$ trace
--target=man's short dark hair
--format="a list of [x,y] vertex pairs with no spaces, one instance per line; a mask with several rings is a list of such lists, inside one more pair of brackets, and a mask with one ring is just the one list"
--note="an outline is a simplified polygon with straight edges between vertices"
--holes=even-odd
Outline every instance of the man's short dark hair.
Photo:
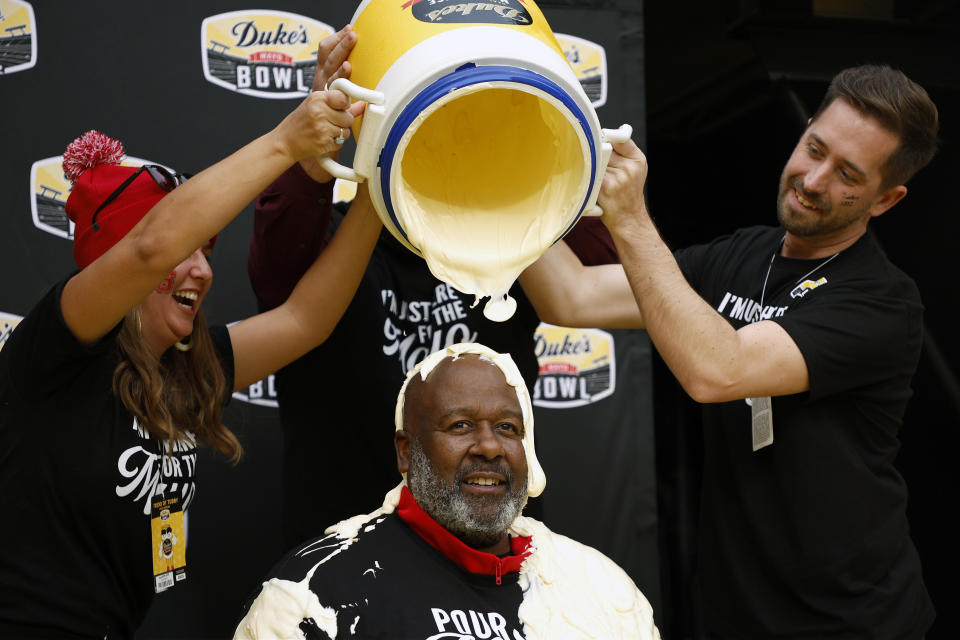
[[843,70],[834,77],[821,103],[813,117],[814,121],[835,99],[841,99],[862,114],[874,118],[886,129],[899,136],[901,142],[888,159],[884,167],[884,188],[904,184],[920,169],[930,162],[937,150],[938,110],[924,89],[900,71],[885,65],[864,65]]

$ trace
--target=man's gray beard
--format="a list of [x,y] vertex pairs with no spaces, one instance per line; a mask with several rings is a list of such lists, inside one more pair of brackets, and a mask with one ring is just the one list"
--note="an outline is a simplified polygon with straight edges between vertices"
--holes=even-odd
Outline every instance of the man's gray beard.
[[[461,483],[464,476],[479,469],[491,470],[490,464],[458,470],[452,486],[444,482],[436,472],[416,437],[411,437],[410,442],[410,466],[407,472],[407,485],[420,507],[438,523],[473,548],[489,547],[497,543],[503,536],[516,517],[521,513],[527,502],[527,482],[526,477],[513,491],[509,491],[495,510],[492,516],[486,517],[480,508],[475,508],[462,492]],[[508,488],[513,486],[513,474],[501,466],[496,464],[507,479]]]

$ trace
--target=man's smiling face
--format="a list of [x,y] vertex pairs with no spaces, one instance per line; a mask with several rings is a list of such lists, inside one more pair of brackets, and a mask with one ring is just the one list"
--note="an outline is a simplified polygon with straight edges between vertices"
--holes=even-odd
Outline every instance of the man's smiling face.
[[878,121],[861,113],[839,98],[811,122],[787,162],[782,174],[778,202],[778,217],[781,224],[789,233],[801,237],[829,237],[853,228],[865,228],[869,218],[881,214],[899,198],[889,201],[888,191],[884,187],[884,165],[899,143],[898,136],[882,127]]
[[473,354],[441,362],[424,381],[416,379],[408,386],[405,404],[405,429],[398,432],[397,445],[400,472],[407,473],[407,483],[418,504],[439,523],[474,548],[502,547],[506,540],[506,530],[525,505],[527,494],[527,464],[522,442],[524,431],[522,413],[516,390],[508,384],[497,366]]

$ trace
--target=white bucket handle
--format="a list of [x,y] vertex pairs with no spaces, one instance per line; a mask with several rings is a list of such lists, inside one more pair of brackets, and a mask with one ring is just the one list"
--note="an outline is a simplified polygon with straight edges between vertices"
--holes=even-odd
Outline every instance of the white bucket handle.
[[623,124],[617,129],[602,129],[601,131],[605,140],[611,143],[624,143],[631,139],[633,130],[631,125],[627,124]]
[[[327,88],[341,91],[354,100],[359,100],[376,105],[383,105],[385,101],[384,93],[362,87],[344,78],[338,78]],[[367,178],[359,174],[352,168],[343,165],[325,155],[318,158],[319,163],[322,168],[334,177],[358,183],[362,182]]]
[[[628,124],[624,124],[616,129],[601,129],[602,139],[601,151],[604,171],[605,172],[609,157],[612,152],[612,144],[625,142],[631,139],[632,133],[632,127]],[[584,216],[599,216],[603,214],[602,208],[599,205],[595,204],[581,214]],[[600,178],[602,181],[602,173]]]

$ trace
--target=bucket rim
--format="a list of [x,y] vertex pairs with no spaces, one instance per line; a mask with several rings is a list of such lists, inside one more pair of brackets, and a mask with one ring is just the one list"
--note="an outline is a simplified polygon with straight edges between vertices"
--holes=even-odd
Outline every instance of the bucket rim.
[[394,121],[383,145],[377,164],[380,170],[380,190],[386,211],[394,227],[402,237],[402,242],[422,257],[422,252],[411,243],[394,209],[390,184],[396,152],[411,124],[430,106],[458,90],[477,84],[491,82],[524,85],[538,89],[556,100],[565,107],[579,125],[590,152],[590,165],[586,195],[569,224],[557,237],[562,238],[577,222],[586,208],[596,180],[597,150],[593,133],[586,115],[575,100],[558,84],[546,76],[524,68],[505,65],[477,65],[473,63],[466,63],[452,72],[439,78],[412,98]]

